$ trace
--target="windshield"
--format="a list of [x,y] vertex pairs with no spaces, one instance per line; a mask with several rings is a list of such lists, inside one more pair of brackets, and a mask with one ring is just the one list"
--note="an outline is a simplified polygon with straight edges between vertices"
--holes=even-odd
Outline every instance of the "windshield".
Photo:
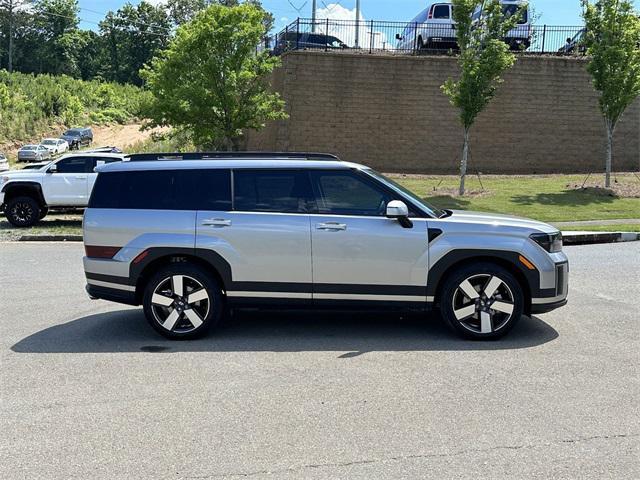
[[78,130],[69,130],[65,132],[64,135],[71,136],[80,136],[81,134],[82,133]]
[[398,191],[408,198],[419,207],[431,214],[436,218],[440,218],[447,216],[447,212],[436,207],[430,204],[403,186],[391,179],[371,169],[363,170],[370,175],[396,191]]

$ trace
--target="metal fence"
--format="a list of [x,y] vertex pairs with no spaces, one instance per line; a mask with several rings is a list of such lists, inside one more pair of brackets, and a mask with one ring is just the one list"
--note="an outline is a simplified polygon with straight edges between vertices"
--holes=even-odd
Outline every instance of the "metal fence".
[[[444,53],[457,49],[455,25],[434,23],[339,20],[324,19],[313,21],[309,19],[299,18],[277,34],[267,39],[265,47],[277,55],[287,51],[313,49],[329,51],[341,51],[388,52],[401,54]],[[583,52],[581,41],[584,31],[583,26],[555,26],[526,24],[518,26],[509,32],[505,40],[515,52],[530,54],[575,54]]]

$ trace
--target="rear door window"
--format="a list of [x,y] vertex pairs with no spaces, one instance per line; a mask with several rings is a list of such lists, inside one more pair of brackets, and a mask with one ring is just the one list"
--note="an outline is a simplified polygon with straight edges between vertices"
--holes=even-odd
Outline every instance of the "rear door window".
[[234,170],[234,210],[246,212],[302,213],[308,213],[314,210],[313,194],[311,188],[308,175],[305,171],[287,170]]
[[89,208],[134,209],[173,210],[218,210],[227,211],[231,209],[230,170],[206,169],[208,170],[172,170],[107,172],[99,174],[89,204]]

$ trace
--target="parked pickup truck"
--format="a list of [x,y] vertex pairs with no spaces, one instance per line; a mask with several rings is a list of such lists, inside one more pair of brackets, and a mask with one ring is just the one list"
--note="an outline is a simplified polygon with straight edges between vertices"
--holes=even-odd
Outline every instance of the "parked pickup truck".
[[9,171],[0,175],[0,206],[9,222],[17,227],[30,227],[46,216],[49,209],[66,208],[81,208],[86,207],[97,175],[94,171],[95,167],[103,164],[122,161],[125,155],[100,153],[66,155],[38,169]]

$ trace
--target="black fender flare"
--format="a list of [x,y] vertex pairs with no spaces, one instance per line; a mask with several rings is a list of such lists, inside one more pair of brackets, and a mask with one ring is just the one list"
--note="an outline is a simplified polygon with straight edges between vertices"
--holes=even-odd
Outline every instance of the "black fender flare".
[[35,199],[43,206],[47,206],[42,189],[42,187],[40,183],[32,181],[10,181],[3,187],[2,191],[5,195],[5,204],[7,200],[6,197],[9,196],[14,189],[19,189],[23,188],[34,194]]
[[492,261],[509,267],[516,275],[529,288],[526,293],[529,298],[547,297],[555,295],[555,289],[540,289],[540,274],[538,270],[531,270],[525,267],[519,260],[521,253],[517,252],[500,250],[474,249],[461,249],[450,251],[429,268],[427,287],[427,296],[437,297],[438,291],[443,279],[448,273],[452,269],[464,264],[465,261]]
[[137,263],[131,262],[129,269],[129,279],[132,285],[136,285],[146,268],[153,263],[164,258],[181,257],[181,256],[195,258],[206,266],[216,271],[219,276],[226,291],[232,284],[232,274],[230,264],[220,255],[216,252],[208,249],[165,247],[153,247],[143,251],[148,253]]

